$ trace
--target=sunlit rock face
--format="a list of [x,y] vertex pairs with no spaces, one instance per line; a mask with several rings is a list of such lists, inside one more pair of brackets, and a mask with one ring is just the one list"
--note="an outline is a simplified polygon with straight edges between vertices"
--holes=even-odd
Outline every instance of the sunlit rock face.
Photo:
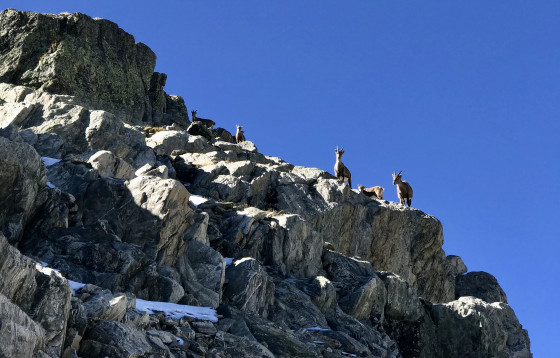
[[432,310],[436,327],[436,336],[438,340],[438,348],[437,357],[476,357],[524,357],[531,356],[527,331],[522,328],[513,311],[506,303],[500,302],[489,303],[473,297],[462,297],[446,304],[435,305]]
[[113,23],[81,14],[44,15],[7,9],[0,14],[0,275],[0,356],[69,357],[77,356],[150,357],[329,357],[352,356],[393,358],[402,357],[532,357],[528,335],[519,323],[496,279],[488,273],[468,272],[460,257],[443,253],[443,228],[439,220],[417,209],[368,197],[351,189],[324,170],[297,166],[258,152],[258,138],[236,144],[227,129],[190,127],[183,98],[164,93],[166,75],[154,72],[155,54]]
[[117,24],[107,20],[95,19],[81,13],[52,15],[20,11],[9,9],[0,13],[0,31],[2,38],[0,45],[0,81],[40,89],[50,93],[71,95],[79,98],[81,102],[105,109],[118,111],[135,118],[162,123],[167,121],[166,114],[174,116],[183,124],[187,124],[188,116],[183,100],[175,96],[167,96],[162,88],[166,81],[166,75],[154,72],[156,56],[146,45],[136,42],[133,36],[120,29]]

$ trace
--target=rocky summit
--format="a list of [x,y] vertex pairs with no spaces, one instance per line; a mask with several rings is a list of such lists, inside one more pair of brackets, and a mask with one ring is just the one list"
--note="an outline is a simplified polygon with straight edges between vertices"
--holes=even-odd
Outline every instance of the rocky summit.
[[0,357],[330,357],[519,358],[532,357],[527,331],[523,329],[495,277],[485,272],[469,272],[460,257],[444,255],[442,225],[436,218],[417,209],[382,200],[372,199],[352,190],[325,170],[297,166],[259,152],[254,143],[247,141],[237,144],[229,131],[190,121],[184,99],[164,92],[166,74],[154,72],[156,54],[112,22],[79,14],[40,14],[9,9],[0,13],[0,284]]

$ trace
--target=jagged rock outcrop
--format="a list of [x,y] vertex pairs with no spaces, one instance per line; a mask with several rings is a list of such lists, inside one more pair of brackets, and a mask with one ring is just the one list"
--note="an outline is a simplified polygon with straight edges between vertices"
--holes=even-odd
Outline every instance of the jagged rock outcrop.
[[[437,219],[416,209],[381,200],[373,200],[353,191],[322,169],[300,167],[260,153],[253,142],[235,143],[228,130],[190,126],[183,98],[164,93],[167,75],[153,72],[156,55],[111,22],[78,14],[45,15],[6,9],[0,16],[0,274],[7,278],[0,285],[0,355],[48,357],[104,356],[199,357],[336,357],[349,355],[387,358],[432,357],[531,357],[527,332],[520,325],[496,279],[488,273],[468,272],[461,258],[443,253],[443,227]],[[161,303],[173,304],[172,309],[162,310]],[[182,312],[187,304],[195,314]]]
[[527,332],[522,329],[511,307],[502,302],[488,303],[472,297],[462,297],[455,301],[445,304],[437,305],[433,307],[434,320],[436,324],[436,334],[438,341],[438,350],[435,357],[447,357],[451,358],[458,357],[525,357],[530,356]]
[[468,270],[461,257],[454,255],[449,255],[446,257],[451,269],[451,270],[454,276],[461,275],[467,272]]
[[184,125],[188,123],[187,111],[180,109],[183,100],[176,97],[169,98],[162,89],[166,81],[166,75],[154,72],[156,56],[145,44],[135,42],[134,37],[118,27],[114,22],[101,19],[94,19],[81,13],[55,15],[26,12],[9,9],[0,13],[0,31],[2,38],[0,45],[0,82],[22,85],[43,90],[50,93],[77,96],[81,102],[100,108],[121,111],[135,118],[162,123],[167,120],[167,104],[171,107],[169,112]]
[[456,284],[455,291],[456,299],[465,296],[472,296],[481,299],[486,302],[490,303],[497,302],[502,302],[507,303],[507,296],[499,284],[496,278],[490,274],[485,272],[470,272],[456,277]]
[[12,244],[17,243],[23,235],[23,231],[34,212],[46,201],[48,194],[46,171],[37,152],[30,146],[22,141],[18,136],[13,140],[0,136],[0,187],[0,205],[3,209],[0,213],[0,230]]
[[266,317],[273,302],[275,286],[272,280],[257,260],[250,258],[243,258],[233,263],[226,271],[226,275],[228,282],[227,288],[224,293],[232,305],[243,311],[250,313],[254,313]]
[[25,343],[23,349],[27,351],[29,357],[42,351],[51,356],[59,356],[62,352],[70,306],[71,291],[65,279],[58,273],[50,269],[46,269],[40,264],[20,254],[18,250],[10,245],[5,237],[0,232],[0,276],[4,279],[0,280],[0,336],[2,340],[0,347],[0,355],[7,356],[17,356],[19,348],[13,344],[17,342]]
[[[302,250],[293,249],[289,252],[306,252],[307,257],[290,265],[290,260],[298,257],[283,257],[279,265],[284,272],[302,275],[316,275],[320,269],[319,257],[323,241],[330,241],[338,251],[349,256],[359,256],[373,264],[376,269],[395,272],[420,290],[422,296],[434,302],[446,302],[454,299],[454,278],[441,247],[443,243],[443,232],[441,224],[438,220],[415,209],[406,209],[399,205],[372,200],[347,189],[329,174],[318,169],[295,167],[276,158],[267,157],[257,153],[242,153],[235,156],[231,153],[210,152],[204,156],[188,153],[181,155],[184,161],[192,163],[198,169],[193,169],[191,190],[217,200],[243,202],[263,210],[291,213],[269,218],[276,222],[272,231],[261,214],[241,212],[224,220],[222,226],[239,225],[238,233],[235,238],[230,238],[236,245],[250,251],[253,257],[267,250],[272,251],[268,256],[275,255],[276,251],[262,247],[261,242],[279,242],[278,246],[293,245],[292,241],[280,238],[285,221],[291,230],[295,230],[306,240],[295,240],[308,246]],[[383,255],[392,251],[395,255]],[[296,236],[293,231],[289,238]]]

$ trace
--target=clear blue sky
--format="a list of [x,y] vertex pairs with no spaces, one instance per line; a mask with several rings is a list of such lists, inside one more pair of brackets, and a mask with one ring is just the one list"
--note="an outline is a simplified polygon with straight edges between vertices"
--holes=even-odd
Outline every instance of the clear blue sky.
[[41,12],[81,12],[113,21],[153,49],[158,57],[156,70],[168,74],[166,92],[183,96],[189,109],[197,109],[200,116],[215,120],[218,125],[234,132],[236,123],[244,126],[247,139],[252,140],[263,154],[278,156],[294,164],[316,167],[333,172],[335,145],[346,147],[343,160],[352,173],[354,185],[382,185],[387,200],[398,200],[391,182],[391,172],[401,170],[414,189],[413,205],[443,221],[446,253],[462,256],[470,271],[488,271],[497,277],[523,326],[529,330],[534,357],[556,357],[560,325],[558,276],[560,272],[558,221],[560,109],[560,1],[344,1],[97,1],[93,2],[8,0],[2,6]]

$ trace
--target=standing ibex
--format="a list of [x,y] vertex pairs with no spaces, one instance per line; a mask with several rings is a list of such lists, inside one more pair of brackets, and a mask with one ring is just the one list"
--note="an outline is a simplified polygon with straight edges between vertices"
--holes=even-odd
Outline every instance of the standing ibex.
[[368,188],[365,187],[361,185],[357,185],[360,192],[371,198],[383,199],[383,194],[384,190],[385,189],[380,186],[376,186]]
[[193,110],[192,112],[191,110],[192,118],[192,122],[200,122],[206,126],[206,127],[211,129],[215,124],[215,122],[214,121],[209,119],[199,118],[197,116],[197,110]]
[[405,206],[405,199],[410,208],[413,195],[413,191],[411,187],[407,181],[402,181],[402,174],[401,176],[402,170],[397,175],[396,171],[392,174],[393,180],[393,185],[397,185],[397,193],[401,204]]
[[334,167],[335,175],[336,177],[344,182],[348,181],[348,185],[352,188],[351,181],[351,174],[347,167],[341,162],[341,158],[344,153],[344,149],[343,147],[340,151],[337,146],[335,150],[336,156],[336,162]]
[[235,134],[236,143],[238,144],[245,141],[246,140],[244,135],[244,131],[241,129],[244,127],[237,125],[236,124],[237,129],[236,136]]

